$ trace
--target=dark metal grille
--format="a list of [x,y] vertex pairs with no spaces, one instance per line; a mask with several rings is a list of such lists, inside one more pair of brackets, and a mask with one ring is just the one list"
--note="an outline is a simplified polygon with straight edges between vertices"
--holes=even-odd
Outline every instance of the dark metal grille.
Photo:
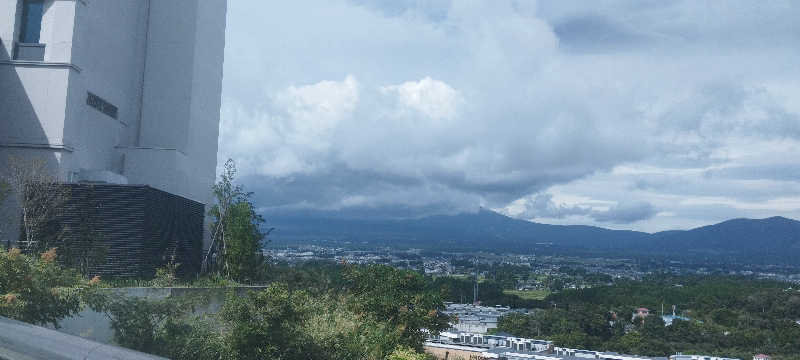
[[[155,269],[172,261],[180,264],[178,270],[183,276],[199,272],[202,253],[202,246],[204,207],[201,203],[143,185],[87,184],[70,184],[71,194],[66,209],[74,209],[87,206],[95,207],[99,210],[91,212],[95,218],[91,220],[107,249],[105,264],[94,267],[90,273],[113,277],[135,277],[148,278],[153,276]],[[67,211],[63,216],[62,224],[77,228],[85,220],[85,211]]]

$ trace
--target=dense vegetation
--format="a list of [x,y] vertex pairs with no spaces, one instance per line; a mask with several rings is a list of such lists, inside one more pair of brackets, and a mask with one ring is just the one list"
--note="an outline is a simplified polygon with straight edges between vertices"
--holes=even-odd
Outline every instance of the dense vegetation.
[[297,269],[283,268],[274,272],[266,289],[242,294],[229,293],[220,312],[198,316],[193,314],[194,307],[204,299],[182,298],[155,300],[122,297],[109,301],[105,310],[111,317],[116,341],[123,346],[176,359],[386,359],[419,359],[426,329],[436,332],[447,328],[448,318],[441,313],[445,306],[438,293],[428,288],[424,277],[417,273],[379,265],[363,266],[326,264],[321,266],[305,266]]
[[[512,315],[501,319],[498,330],[512,333],[519,336],[548,338],[563,346],[662,356],[677,352],[710,354],[747,359],[756,353],[767,353],[773,355],[773,359],[800,359],[800,326],[794,322],[800,319],[800,292],[782,283],[719,276],[690,278],[661,275],[640,281],[623,281],[610,286],[564,291],[549,296],[545,301],[548,306],[529,315]],[[689,321],[675,320],[671,326],[665,326],[659,312],[663,303],[666,313],[671,313],[672,304],[678,308],[678,314],[690,318]],[[655,314],[643,319],[632,320],[632,312],[639,307],[648,307]]]
[[[431,290],[422,274],[379,265],[366,266],[323,264],[313,264],[296,268],[281,267],[269,272],[267,267],[260,268],[268,284],[261,290],[236,293],[230,289],[219,312],[199,314],[195,311],[206,304],[207,298],[190,296],[159,299],[150,299],[115,295],[111,292],[101,290],[102,284],[98,278],[86,281],[75,271],[63,268],[56,261],[55,249],[36,257],[23,254],[17,249],[0,250],[0,315],[32,323],[58,325],[59,320],[76,314],[87,305],[110,316],[116,344],[130,348],[175,359],[366,359],[421,360],[426,358],[421,352],[426,329],[436,332],[447,328],[449,319],[440,312],[445,308],[439,293]],[[181,284],[169,268],[161,270],[152,283],[172,286]]]
[[42,253],[40,257],[23,255],[19,249],[13,248],[8,251],[0,248],[0,315],[35,324],[58,326],[59,321],[65,317],[77,314],[86,304],[95,305],[102,301],[102,297],[99,293],[99,279],[85,280],[75,271],[61,267],[55,262],[57,255],[55,249]]

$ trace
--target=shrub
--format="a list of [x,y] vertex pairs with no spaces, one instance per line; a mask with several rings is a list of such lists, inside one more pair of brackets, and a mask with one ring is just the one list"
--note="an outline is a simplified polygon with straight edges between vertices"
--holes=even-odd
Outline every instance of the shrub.
[[65,317],[77,314],[86,304],[98,308],[105,298],[99,290],[99,278],[95,277],[87,282],[71,269],[63,268],[56,263],[57,254],[55,248],[41,254],[39,258],[22,254],[19,249],[13,248],[8,251],[0,249],[0,315],[26,322],[41,325],[50,324],[58,328],[58,322]]

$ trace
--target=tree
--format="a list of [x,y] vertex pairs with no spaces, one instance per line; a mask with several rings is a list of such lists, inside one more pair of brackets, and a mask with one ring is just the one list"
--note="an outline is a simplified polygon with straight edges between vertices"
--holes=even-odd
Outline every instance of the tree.
[[385,359],[390,360],[425,360],[428,358],[425,354],[421,354],[417,352],[410,348],[404,347],[399,347]]
[[256,213],[252,204],[245,200],[235,204],[230,208],[226,230],[227,238],[225,260],[226,260],[228,277],[238,281],[256,280],[263,272],[261,271],[264,264],[262,252],[262,242],[265,237],[260,228],[264,221],[262,217]]
[[37,159],[30,161],[24,161],[15,157],[9,157],[8,175],[4,181],[8,184],[17,201],[22,213],[22,227],[23,233],[20,243],[23,251],[38,253],[50,248],[59,235],[59,227],[58,218],[70,194],[69,188],[63,185],[59,179],[51,174],[46,168],[44,161]]
[[212,188],[216,203],[209,209],[209,214],[212,218],[211,231],[211,244],[203,260],[203,271],[215,269],[224,273],[227,277],[242,280],[254,277],[258,271],[262,242],[272,229],[263,234],[260,229],[264,222],[263,218],[255,212],[254,207],[250,201],[251,193],[244,191],[241,185],[234,184],[235,177],[237,172],[235,163],[232,159],[228,159],[225,164],[220,179]]
[[308,309],[303,305],[308,302],[307,294],[301,291],[290,292],[285,284],[279,283],[273,283],[265,290],[258,292],[250,292],[242,298],[234,294],[228,296],[222,310],[221,315],[228,325],[230,330],[228,338],[235,358],[242,359],[304,359],[313,358],[317,352],[305,346],[311,344],[301,326],[308,315]]
[[423,342],[427,335],[426,331],[436,334],[449,327],[449,317],[440,312],[445,308],[439,293],[427,289],[425,280],[419,273],[398,269],[383,265],[371,265],[363,267],[351,266],[345,270],[346,287],[354,297],[353,305],[355,312],[365,314],[376,320],[385,322],[397,331],[403,345],[420,350]]
[[75,272],[61,267],[56,262],[57,255],[54,248],[42,254],[39,258],[22,254],[19,248],[13,248],[8,251],[0,249],[0,315],[26,322],[42,325],[50,324],[57,328],[60,319],[77,314],[86,303],[96,308],[103,300],[103,295],[98,292],[99,278],[94,278],[87,283]]
[[231,359],[224,337],[202,316],[193,316],[194,307],[203,299],[191,296],[171,297],[160,299],[149,299],[130,296],[118,295],[109,298],[103,305],[101,309],[111,321],[111,326],[114,331],[114,341],[119,345],[136,350],[168,357],[173,359],[210,360]]

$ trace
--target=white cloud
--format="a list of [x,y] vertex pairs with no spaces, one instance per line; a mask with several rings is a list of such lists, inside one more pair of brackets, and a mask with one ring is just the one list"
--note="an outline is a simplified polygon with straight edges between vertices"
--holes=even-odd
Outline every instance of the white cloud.
[[339,209],[401,207],[411,214],[469,210],[481,205],[553,223],[578,223],[647,230],[688,227],[735,217],[800,216],[794,199],[800,198],[800,108],[797,70],[800,45],[793,36],[800,31],[800,9],[791,2],[737,2],[720,5],[692,1],[650,2],[607,1],[602,3],[497,1],[489,3],[454,1],[312,1],[269,2],[238,0],[229,6],[220,148],[220,157],[236,158],[261,206]]
[[418,81],[408,81],[398,85],[384,86],[380,88],[381,93],[396,96],[398,102],[401,107],[399,110],[402,114],[409,109],[416,111],[433,120],[452,120],[458,115],[458,111],[463,102],[461,95],[454,88],[443,82],[426,77]]

